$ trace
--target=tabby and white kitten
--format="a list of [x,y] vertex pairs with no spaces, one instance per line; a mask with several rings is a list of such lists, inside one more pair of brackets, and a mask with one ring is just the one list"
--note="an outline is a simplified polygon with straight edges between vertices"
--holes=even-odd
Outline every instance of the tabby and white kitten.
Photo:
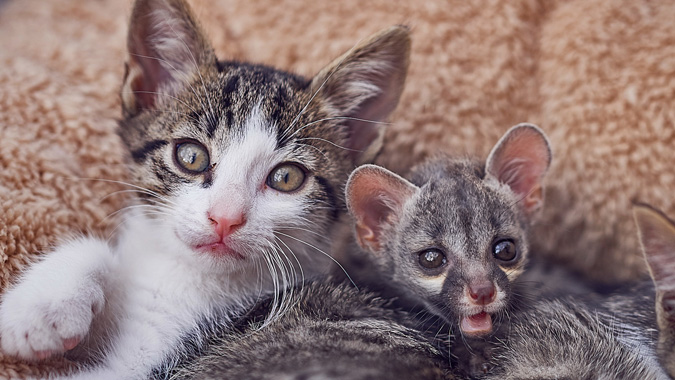
[[634,212],[644,253],[652,279],[640,284],[628,285],[609,297],[591,293],[584,297],[561,297],[549,300],[535,300],[526,308],[512,316],[511,325],[500,338],[492,363],[491,374],[485,378],[493,380],[558,379],[666,380],[675,375],[675,312],[673,305],[675,284],[675,224],[657,210],[645,205],[635,205]]
[[137,0],[133,7],[128,37],[128,63],[122,91],[123,116],[118,132],[128,149],[138,202],[130,207],[115,244],[83,236],[62,244],[25,272],[17,284],[6,292],[0,306],[0,336],[3,352],[33,361],[67,351],[67,355],[83,365],[83,371],[73,377],[91,379],[136,379],[148,376],[151,368],[173,352],[181,336],[196,328],[199,320],[212,313],[226,314],[240,308],[249,297],[284,288],[300,280],[329,270],[326,252],[331,231],[344,207],[341,190],[350,171],[358,164],[372,160],[382,142],[379,123],[395,108],[404,85],[410,45],[408,29],[396,26],[373,36],[330,64],[311,80],[260,65],[218,60],[188,5],[182,0]]
[[[543,203],[542,181],[551,161],[551,153],[548,140],[538,127],[526,123],[511,128],[494,147],[485,164],[471,160],[439,156],[413,169],[409,181],[383,168],[372,165],[361,166],[351,174],[346,187],[347,205],[356,222],[356,236],[361,247],[367,252],[383,282],[414,302],[422,303],[427,309],[458,329],[464,338],[470,352],[479,352],[482,339],[492,333],[511,306],[513,299],[513,282],[524,269],[528,252],[527,232],[530,223]],[[452,349],[454,355],[463,345],[458,342]],[[467,371],[474,372],[473,365]],[[477,358],[479,364],[484,358]]]

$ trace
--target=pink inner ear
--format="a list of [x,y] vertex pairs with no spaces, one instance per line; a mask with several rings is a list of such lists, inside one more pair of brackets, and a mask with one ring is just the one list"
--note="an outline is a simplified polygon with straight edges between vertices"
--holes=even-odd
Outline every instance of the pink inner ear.
[[639,230],[644,254],[651,273],[656,285],[657,290],[666,291],[675,291],[675,225],[658,211],[644,206],[636,206],[634,210],[635,217]]
[[405,203],[418,189],[404,179],[385,169],[372,165],[368,165],[358,169],[353,173],[348,182],[346,191],[348,206],[357,223],[356,231],[361,245],[374,251],[379,250],[384,227],[396,222],[399,214],[402,210]]
[[359,207],[361,211],[360,213],[361,217],[359,221],[359,227],[364,229],[362,238],[376,242],[379,242],[383,225],[387,222],[388,216],[396,211],[384,203],[381,198],[374,196],[367,196],[363,198]]
[[518,196],[525,196],[537,189],[550,164],[551,156],[549,145],[544,135],[538,128],[528,125],[520,125],[511,129],[497,144],[488,158],[486,170],[501,182],[507,184]]
[[160,73],[163,69],[157,60],[146,58],[148,54],[134,53],[130,52],[129,63],[130,68],[129,75],[134,76],[127,79],[130,81],[130,89],[137,101],[140,108],[145,109],[153,108],[155,103],[155,99],[157,95],[160,78],[164,79],[167,76]]
[[141,110],[155,107],[161,92],[171,95],[184,88],[188,79],[202,67],[216,62],[211,48],[193,17],[188,5],[182,1],[148,0],[136,2],[133,9],[127,38],[128,60],[128,70],[123,91],[123,103],[128,113],[133,114]]

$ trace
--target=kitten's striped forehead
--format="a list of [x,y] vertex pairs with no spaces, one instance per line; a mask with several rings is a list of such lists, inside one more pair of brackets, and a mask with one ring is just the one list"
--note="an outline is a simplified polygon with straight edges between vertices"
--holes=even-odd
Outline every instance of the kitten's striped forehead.
[[[338,145],[339,133],[334,123],[328,122],[321,111],[321,101],[312,97],[308,90],[309,81],[305,79],[286,72],[275,70],[266,66],[226,62],[220,64],[216,80],[211,80],[202,85],[198,83],[193,86],[194,93],[205,94],[188,101],[191,105],[185,126],[178,133],[195,135],[200,140],[216,142],[222,149],[233,139],[241,138],[249,126],[246,121],[254,117],[264,121],[263,125],[269,133],[275,136],[277,150],[297,143],[298,138],[306,138],[301,145],[318,145],[315,140],[322,139]],[[312,123],[318,120],[323,123]]]
[[[263,66],[245,64],[223,63],[220,67],[217,90],[210,94],[213,103],[218,107],[216,120],[203,124],[204,132],[211,138],[240,134],[247,127],[242,122],[255,113],[267,120],[269,125],[278,129],[290,124],[292,119],[300,110],[299,106],[304,97],[304,90],[309,82],[302,78]],[[208,112],[201,117],[208,119]]]

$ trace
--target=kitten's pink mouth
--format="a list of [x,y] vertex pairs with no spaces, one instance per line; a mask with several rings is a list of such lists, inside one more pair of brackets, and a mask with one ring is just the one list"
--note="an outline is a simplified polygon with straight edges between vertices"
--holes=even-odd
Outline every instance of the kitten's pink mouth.
[[244,256],[237,252],[232,249],[228,246],[222,242],[215,242],[196,246],[195,248],[197,251],[217,257],[232,257],[240,260],[244,260]]
[[481,336],[490,333],[492,330],[492,322],[491,315],[484,311],[474,315],[462,317],[460,324],[460,328],[464,334],[471,336]]

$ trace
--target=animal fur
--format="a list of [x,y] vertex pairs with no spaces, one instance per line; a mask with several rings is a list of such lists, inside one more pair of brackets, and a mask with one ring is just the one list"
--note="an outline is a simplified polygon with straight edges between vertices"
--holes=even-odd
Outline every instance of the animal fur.
[[[675,160],[675,106],[675,30],[671,27],[675,14],[675,3],[643,0],[630,2],[529,0],[478,2],[433,0],[422,3],[378,0],[364,3],[354,0],[336,2],[290,1],[255,3],[246,0],[194,1],[195,9],[221,57],[240,58],[310,74],[359,39],[387,26],[403,22],[412,26],[414,41],[407,87],[389,130],[378,163],[400,172],[438,150],[484,156],[506,127],[523,121],[537,123],[549,134],[557,158],[547,183],[547,208],[534,235],[539,249],[555,250],[555,257],[596,278],[613,282],[646,274],[629,209],[630,200],[636,198],[655,205],[671,216],[675,214],[675,175],[670,167]],[[122,196],[103,197],[122,188],[110,183],[71,178],[123,179],[122,150],[113,132],[119,115],[119,78],[123,76],[124,42],[131,1],[7,0],[0,2],[0,287],[4,288],[20,270],[57,240],[83,230],[107,236],[118,222],[107,217],[123,203]],[[40,369],[3,358],[0,362],[0,378],[38,374]],[[63,364],[49,363],[41,367],[52,368]]]
[[349,284],[337,285],[327,281],[303,284],[293,296],[293,306],[283,316],[261,329],[261,323],[271,310],[271,299],[262,299],[249,313],[238,320],[232,329],[211,321],[204,326],[209,343],[208,349],[193,358],[188,351],[183,362],[169,372],[158,370],[154,379],[188,380],[193,379],[279,379],[370,380],[399,378],[403,379],[454,380],[447,357],[418,331],[421,322],[408,313],[388,307],[389,302],[363,289],[358,290]]

